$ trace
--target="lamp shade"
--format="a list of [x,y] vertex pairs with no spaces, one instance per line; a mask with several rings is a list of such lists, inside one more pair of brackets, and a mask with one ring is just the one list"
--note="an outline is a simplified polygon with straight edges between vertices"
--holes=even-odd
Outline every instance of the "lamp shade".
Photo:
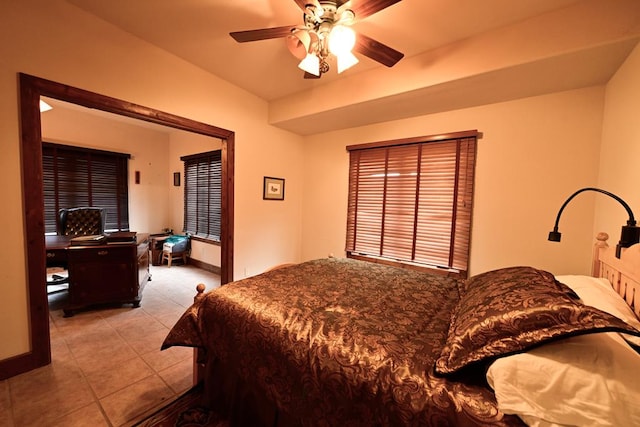
[[358,63],[359,61],[353,53],[349,52],[344,52],[337,56],[337,72],[340,73]]
[[50,110],[54,107],[51,107],[49,104],[42,100],[40,100],[39,103],[39,108],[40,112],[45,112]]
[[304,30],[297,30],[287,37],[286,41],[288,50],[297,58],[302,61],[308,54],[311,42],[311,38],[308,31]]
[[338,57],[344,53],[351,52],[355,44],[356,38],[354,30],[349,27],[342,25],[335,25],[329,34],[329,51]]
[[308,53],[304,59],[299,63],[298,67],[303,70],[313,75],[320,76],[320,60],[316,55],[312,53]]

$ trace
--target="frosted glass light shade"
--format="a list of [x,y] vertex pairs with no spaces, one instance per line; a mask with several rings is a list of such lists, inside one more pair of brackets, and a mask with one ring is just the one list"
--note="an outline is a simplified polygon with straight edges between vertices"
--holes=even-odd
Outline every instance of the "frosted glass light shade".
[[337,56],[337,72],[340,73],[358,63],[359,61],[356,56],[350,52],[346,52]]
[[349,27],[342,25],[335,25],[332,29],[329,35],[329,51],[333,54],[337,56],[347,52],[351,52],[355,44],[356,38],[355,32]]
[[303,70],[313,75],[320,76],[320,63],[319,58],[314,54],[310,53],[299,63],[298,67]]
[[49,104],[42,100],[40,100],[39,103],[39,108],[40,112],[45,112],[51,110],[52,108]]
[[298,30],[289,35],[286,40],[288,49],[297,59],[303,60],[306,56],[308,54],[311,43],[311,37],[308,31],[304,30]]

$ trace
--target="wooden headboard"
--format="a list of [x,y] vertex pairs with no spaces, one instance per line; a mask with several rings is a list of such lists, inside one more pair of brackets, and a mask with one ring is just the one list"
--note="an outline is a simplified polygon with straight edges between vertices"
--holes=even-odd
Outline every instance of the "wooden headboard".
[[596,237],[596,242],[594,246],[592,273],[593,277],[600,277],[608,279],[615,291],[624,298],[627,303],[638,317],[640,317],[640,244],[636,244],[628,248],[622,250],[620,259],[616,258],[615,253],[615,248],[609,247],[607,241],[609,237],[607,233],[601,232]]

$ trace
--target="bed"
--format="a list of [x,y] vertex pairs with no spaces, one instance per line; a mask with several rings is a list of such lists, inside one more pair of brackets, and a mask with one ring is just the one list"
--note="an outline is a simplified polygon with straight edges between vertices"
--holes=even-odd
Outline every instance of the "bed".
[[[515,266],[482,273],[467,280],[341,258],[320,259],[282,267],[203,293],[203,286],[198,286],[198,296],[167,336],[162,347],[187,346],[197,348],[196,377],[204,382],[207,403],[228,414],[232,425],[405,426],[640,425],[640,375],[610,370],[611,366],[638,366],[640,337],[637,315],[640,308],[640,244],[627,249],[620,260],[614,257],[606,244],[606,235],[601,232],[594,250],[594,272],[600,278],[581,276],[558,276],[530,266]],[[523,383],[523,366],[537,369],[528,373],[531,384]],[[595,401],[608,397],[607,408]],[[598,351],[598,357],[576,360]],[[585,376],[584,369],[595,372]],[[613,417],[613,411],[624,413]]]

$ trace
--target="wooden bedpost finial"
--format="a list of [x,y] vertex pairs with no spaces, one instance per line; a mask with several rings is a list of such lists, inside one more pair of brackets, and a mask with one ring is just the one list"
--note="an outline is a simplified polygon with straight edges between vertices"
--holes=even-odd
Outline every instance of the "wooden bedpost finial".
[[204,294],[206,287],[203,283],[199,283],[196,287],[197,294],[196,295],[194,298],[194,302],[196,302],[202,298]]
[[591,273],[593,277],[600,277],[601,273],[600,268],[600,249],[608,248],[608,244],[607,241],[609,237],[608,233],[604,232],[599,232],[596,236],[596,241],[594,245],[592,257],[592,269]]
[[607,241],[609,237],[608,233],[604,232],[599,232],[596,237],[596,241],[597,240],[599,244],[603,244],[608,246],[607,243]]

